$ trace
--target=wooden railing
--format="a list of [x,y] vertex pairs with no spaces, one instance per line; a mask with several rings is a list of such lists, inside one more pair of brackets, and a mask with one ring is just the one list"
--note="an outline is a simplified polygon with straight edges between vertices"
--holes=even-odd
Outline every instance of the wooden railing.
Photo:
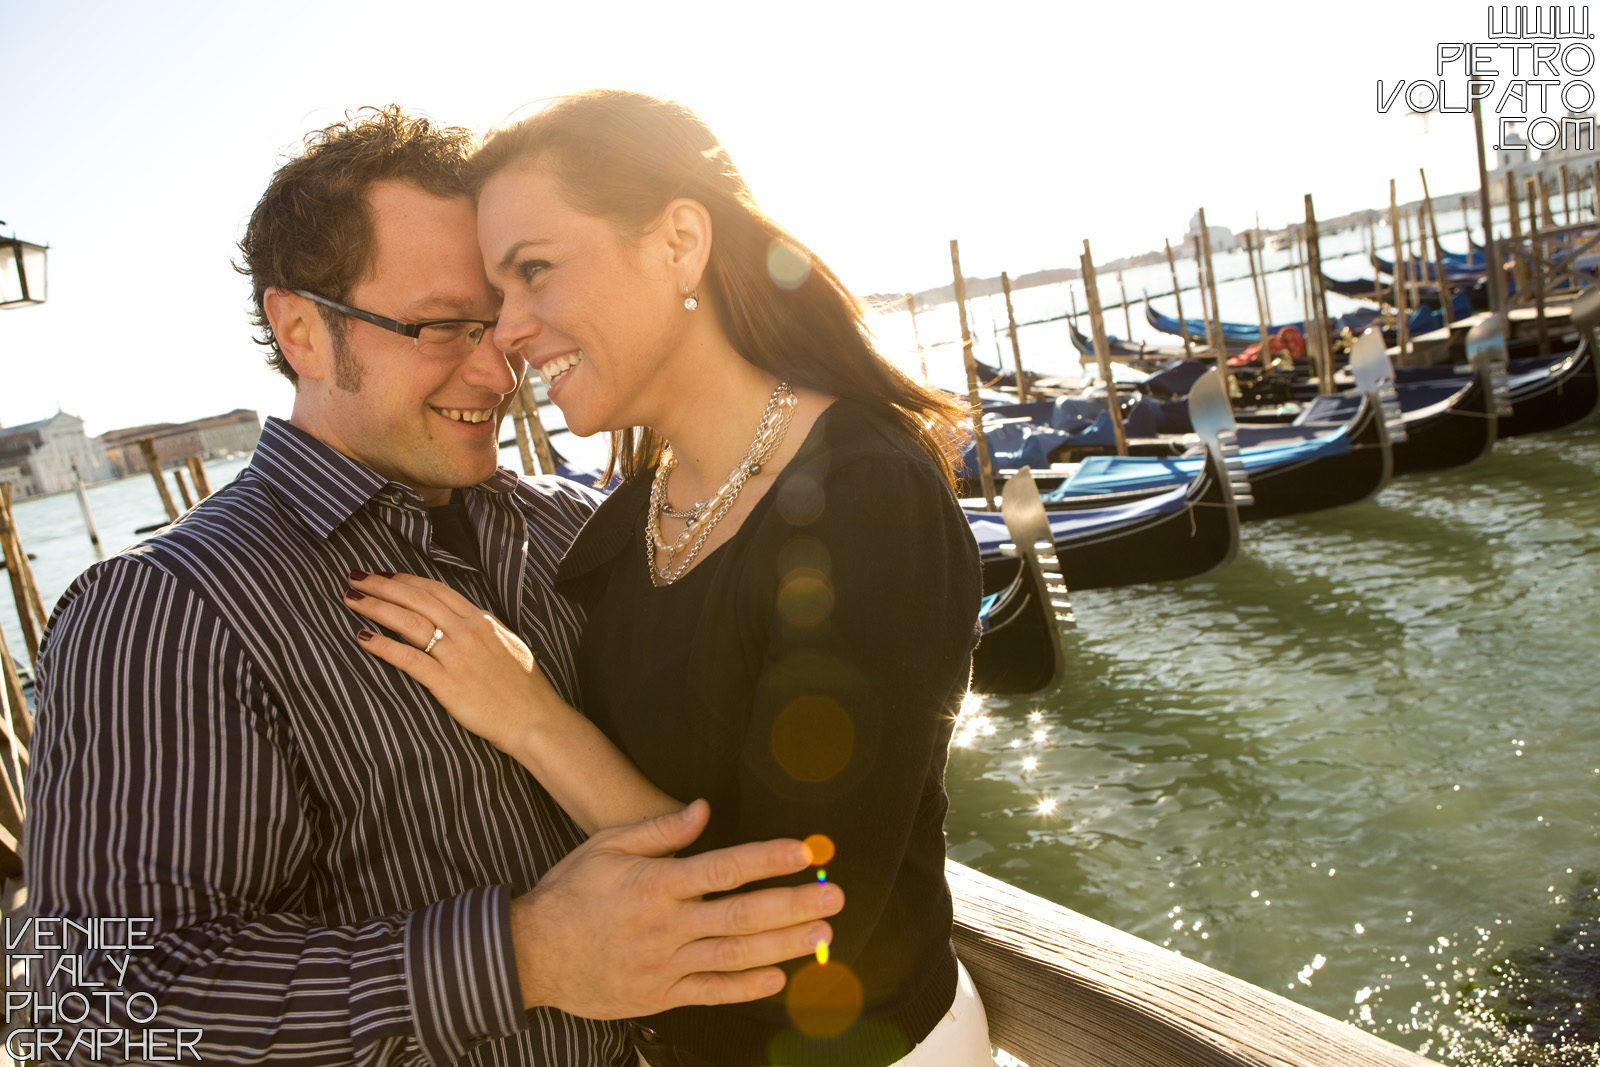
[[1432,1067],[1434,1062],[1351,1026],[951,861],[946,871],[955,900],[957,952],[978,986],[988,1017],[991,1042],[1033,1067]]

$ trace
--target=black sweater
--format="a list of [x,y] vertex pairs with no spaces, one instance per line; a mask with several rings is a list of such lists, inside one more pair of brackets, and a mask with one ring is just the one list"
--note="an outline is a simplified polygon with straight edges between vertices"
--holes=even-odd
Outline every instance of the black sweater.
[[[711,802],[711,823],[691,852],[774,837],[826,834],[837,846],[826,875],[846,891],[826,976],[842,1006],[789,1004],[809,983],[791,980],[788,993],[753,1004],[678,1009],[643,1021],[665,1038],[717,1064],[875,1065],[893,1062],[925,1036],[953,1000],[955,973],[942,825],[947,805],[943,776],[952,725],[968,683],[982,579],[970,528],[932,460],[901,428],[856,403],[837,401],[819,417],[801,448],[735,535],[670,587],[654,588],[646,571],[644,521],[649,475],[619,487],[588,523],[562,564],[562,587],[590,612],[577,659],[585,711],[660,788],[684,801],[703,796]],[[862,1008],[850,1007],[850,974],[860,981]]]

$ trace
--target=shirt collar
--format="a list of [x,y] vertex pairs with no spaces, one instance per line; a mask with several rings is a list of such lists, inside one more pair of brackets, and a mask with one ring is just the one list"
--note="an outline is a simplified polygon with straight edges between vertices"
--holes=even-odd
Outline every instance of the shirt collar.
[[[286,513],[296,517],[309,532],[322,541],[366,504],[381,495],[394,504],[409,502],[418,509],[425,506],[414,489],[390,480],[301,429],[277,417],[267,417],[251,463],[271,493],[284,505]],[[515,472],[499,466],[490,477],[473,488],[501,496],[513,492],[519,480]]]

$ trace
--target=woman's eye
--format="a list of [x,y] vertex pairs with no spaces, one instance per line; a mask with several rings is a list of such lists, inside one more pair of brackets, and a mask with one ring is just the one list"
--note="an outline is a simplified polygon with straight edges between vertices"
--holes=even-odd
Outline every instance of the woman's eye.
[[539,274],[549,267],[549,262],[537,260],[528,260],[517,265],[516,272],[520,279],[525,282],[531,282]]

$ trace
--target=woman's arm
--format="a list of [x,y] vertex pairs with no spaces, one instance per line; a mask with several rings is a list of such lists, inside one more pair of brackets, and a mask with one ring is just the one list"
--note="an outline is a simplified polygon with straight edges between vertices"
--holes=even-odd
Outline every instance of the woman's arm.
[[[425,686],[460,725],[514,758],[535,777],[587,834],[682,809],[682,804],[655,787],[591,721],[563,700],[538,668],[532,653],[517,635],[444,583],[409,575],[367,575],[353,571],[345,602],[352,610],[401,638],[397,640],[365,628],[357,635],[362,647]],[[436,629],[444,635],[424,654]]]

